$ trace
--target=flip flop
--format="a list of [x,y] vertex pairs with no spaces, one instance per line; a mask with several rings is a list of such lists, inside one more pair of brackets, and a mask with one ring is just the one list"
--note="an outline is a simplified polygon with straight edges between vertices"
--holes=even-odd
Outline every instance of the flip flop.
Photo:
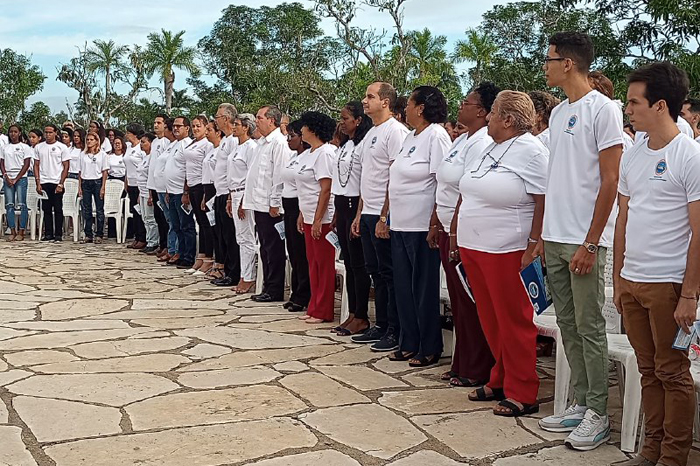
[[355,332],[353,332],[346,328],[339,327],[338,326],[339,330],[337,330],[336,335],[341,336],[349,336],[357,334],[362,334],[366,333],[369,329],[370,328],[369,326]]
[[415,360],[418,362],[409,362],[409,367],[426,367],[437,364],[441,358],[441,354],[437,354],[427,357],[423,356],[415,358],[410,358]]
[[407,361],[413,358],[417,355],[417,352],[409,352],[405,355],[403,351],[399,350],[394,352],[390,355],[388,359],[392,361],[400,362]]
[[510,412],[504,412],[498,411],[494,409],[493,413],[498,416],[507,417],[517,417],[525,415],[532,414],[539,412],[539,404],[536,403],[531,405],[529,404],[521,403],[523,407],[522,409],[514,403],[506,399],[499,402],[498,406],[506,408],[510,410]]
[[476,396],[474,397],[470,393],[467,398],[471,401],[487,402],[496,400],[497,401],[505,400],[505,396],[504,392],[502,388],[491,388],[492,394],[488,395],[485,390],[486,385],[478,388],[475,391]]
[[451,386],[458,387],[475,387],[482,386],[483,382],[478,380],[474,381],[470,381],[467,377],[453,376],[455,377],[450,378],[449,383]]
[[459,376],[458,375],[457,373],[451,370],[442,374],[440,378],[441,380],[448,381],[455,377]]

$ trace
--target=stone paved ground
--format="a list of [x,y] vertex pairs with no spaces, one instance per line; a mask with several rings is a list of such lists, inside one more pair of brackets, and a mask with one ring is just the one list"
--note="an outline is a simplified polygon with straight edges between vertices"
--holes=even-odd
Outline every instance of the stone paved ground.
[[[126,465],[190,466],[252,464],[268,466],[295,465],[484,465],[507,466],[555,465],[602,465],[627,457],[619,451],[619,432],[614,432],[613,442],[585,455],[563,448],[563,436],[544,433],[536,428],[537,416],[513,420],[490,415],[490,405],[468,402],[465,389],[448,388],[437,376],[446,366],[416,371],[328,333],[329,324],[311,327],[277,306],[261,306],[222,290],[115,245],[25,244],[0,244],[0,465],[22,466],[39,465],[77,466]],[[540,363],[542,415],[552,411],[553,365],[551,358]],[[611,406],[615,416],[614,429],[619,429],[619,397],[613,388]],[[690,464],[700,464],[700,452],[696,449]]]

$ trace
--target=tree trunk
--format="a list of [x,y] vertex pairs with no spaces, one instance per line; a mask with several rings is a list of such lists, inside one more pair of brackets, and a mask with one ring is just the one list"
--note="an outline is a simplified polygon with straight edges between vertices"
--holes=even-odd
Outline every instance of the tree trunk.
[[171,74],[164,79],[165,102],[166,108],[166,114],[170,115],[171,110],[172,106],[172,100],[174,87],[175,75],[171,70]]

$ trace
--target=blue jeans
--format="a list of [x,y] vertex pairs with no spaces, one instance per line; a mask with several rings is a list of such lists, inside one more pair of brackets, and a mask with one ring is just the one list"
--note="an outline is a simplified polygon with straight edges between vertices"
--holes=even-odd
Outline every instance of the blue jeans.
[[169,214],[171,221],[171,225],[177,237],[178,245],[178,252],[180,256],[180,260],[185,263],[194,263],[196,252],[196,234],[193,211],[188,214],[181,208],[182,202],[182,194],[169,194]]
[[85,238],[93,238],[93,199],[95,203],[97,220],[96,236],[100,238],[104,237],[104,223],[105,219],[104,212],[104,200],[100,196],[100,191],[102,187],[102,178],[94,180],[82,180],[81,190],[83,195],[82,202],[82,212],[85,223],[84,228]]
[[15,229],[15,208],[20,208],[20,223],[19,228],[22,230],[26,229],[28,217],[28,211],[26,203],[27,193],[27,178],[23,176],[17,183],[10,187],[7,183],[4,183],[4,196],[7,215],[7,223],[9,228]]
[[170,214],[170,208],[169,204],[165,200],[166,193],[158,192],[158,200],[160,203],[161,209],[163,212],[168,224],[167,243],[168,254],[172,256],[178,253],[178,238],[173,227]]

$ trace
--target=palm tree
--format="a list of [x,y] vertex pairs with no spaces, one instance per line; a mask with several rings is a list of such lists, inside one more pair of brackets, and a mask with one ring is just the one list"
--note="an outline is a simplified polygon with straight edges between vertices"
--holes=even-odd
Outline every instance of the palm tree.
[[422,31],[414,31],[410,33],[411,44],[408,54],[408,60],[417,71],[417,77],[418,83],[428,85],[439,85],[443,77],[451,71],[452,67],[448,59],[445,47],[448,39],[444,36],[433,36],[430,30],[426,28]]
[[467,36],[467,40],[461,40],[457,42],[453,56],[453,59],[458,63],[467,61],[475,63],[475,66],[471,73],[474,83],[477,84],[482,80],[483,69],[491,63],[498,48],[491,38],[487,33],[481,33],[473,28],[466,31]]
[[113,74],[119,71],[123,66],[122,58],[129,50],[127,46],[121,45],[117,45],[113,40],[105,41],[97,39],[92,42],[94,46],[87,49],[85,55],[87,66],[87,70],[91,72],[97,72],[105,75],[105,99],[108,99],[111,91],[111,82]]
[[166,113],[170,113],[172,106],[172,101],[175,77],[174,68],[187,70],[194,78],[198,75],[199,69],[195,63],[196,49],[193,47],[184,47],[183,40],[184,30],[174,34],[170,31],[162,29],[160,34],[151,32],[148,36],[148,43],[145,55],[145,62],[149,75],[156,71],[161,75],[164,86]]

